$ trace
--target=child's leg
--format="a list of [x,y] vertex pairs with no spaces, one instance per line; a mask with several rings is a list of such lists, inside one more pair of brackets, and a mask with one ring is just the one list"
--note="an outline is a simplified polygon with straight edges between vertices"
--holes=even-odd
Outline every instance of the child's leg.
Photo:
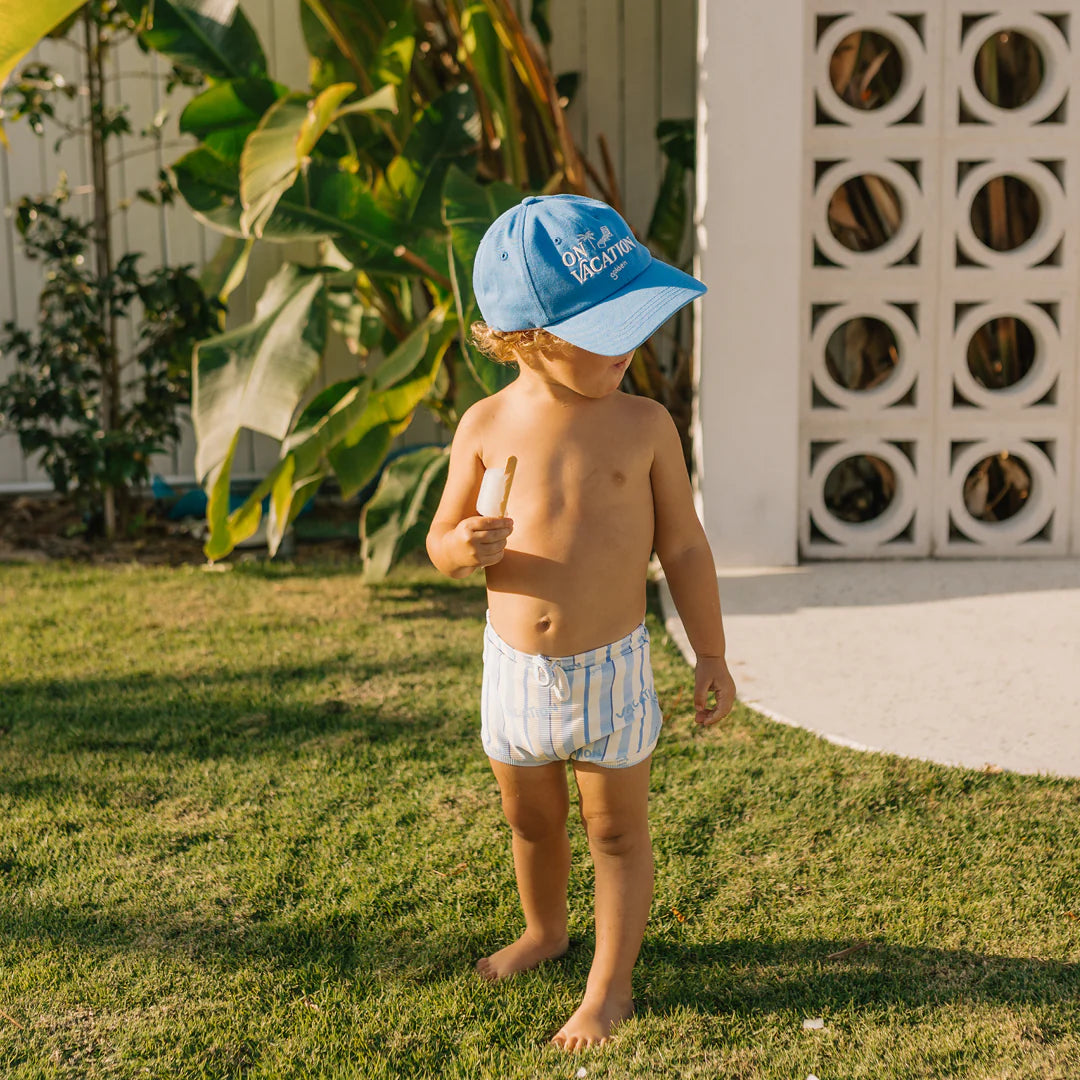
[[496,980],[564,953],[568,947],[567,922],[567,887],[571,857],[566,825],[569,805],[566,762],[560,761],[538,766],[513,766],[488,757],[500,786],[503,809],[512,831],[512,847],[516,874],[526,927],[520,938],[508,947],[478,961],[477,969],[485,978]]
[[588,840],[595,867],[595,951],[583,1002],[551,1041],[569,1050],[605,1041],[615,1024],[633,1013],[631,974],[641,945],[653,895],[653,860],[647,813],[651,757],[629,768],[608,768],[584,761],[574,760],[575,775],[581,796],[582,814],[587,823]]

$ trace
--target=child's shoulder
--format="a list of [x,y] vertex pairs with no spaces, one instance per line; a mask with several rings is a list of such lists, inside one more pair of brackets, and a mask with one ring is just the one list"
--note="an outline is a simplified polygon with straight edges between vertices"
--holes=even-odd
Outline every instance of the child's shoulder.
[[616,407],[622,416],[646,429],[654,428],[658,423],[662,424],[666,420],[670,421],[670,415],[666,407],[658,401],[650,397],[622,392],[614,395],[616,401]]
[[481,398],[468,407],[459,419],[458,427],[475,428],[492,422],[505,408],[507,401],[507,391],[511,388],[505,387],[497,392]]
[[506,407],[506,391],[508,387],[480,399],[468,407],[459,419],[455,431],[454,439],[458,442],[467,442],[475,446],[482,445],[484,434],[490,430]]
[[647,396],[620,391],[614,396],[620,408],[634,411],[640,416],[646,418],[654,418],[660,414],[666,414],[666,407],[655,399]]

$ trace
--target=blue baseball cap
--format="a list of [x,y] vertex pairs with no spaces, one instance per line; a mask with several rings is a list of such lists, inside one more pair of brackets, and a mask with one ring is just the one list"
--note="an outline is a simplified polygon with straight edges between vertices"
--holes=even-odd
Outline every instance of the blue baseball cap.
[[587,351],[611,356],[629,353],[650,337],[673,314],[707,289],[701,281],[654,257],[614,209],[599,200],[572,194],[530,196],[498,217],[486,231],[477,250],[473,274],[474,293],[485,321],[493,329],[505,331],[541,328]]

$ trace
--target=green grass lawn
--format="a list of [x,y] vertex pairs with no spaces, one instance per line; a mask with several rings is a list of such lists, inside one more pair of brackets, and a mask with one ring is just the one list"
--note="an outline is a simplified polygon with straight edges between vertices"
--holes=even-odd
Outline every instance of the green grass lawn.
[[851,1080],[1080,1078],[1080,782],[967,771],[842,749],[739,708],[718,729],[693,730],[690,672],[651,611],[654,666],[667,722],[653,761],[651,811],[657,890],[634,982],[639,1012],[608,1046],[571,1056],[545,1042],[580,1002],[592,953],[592,869],[581,825],[572,809],[571,948],[566,957],[493,986],[475,975],[475,959],[510,942],[522,929],[506,823],[478,734],[483,587],[410,568],[379,587],[364,586],[351,566],[240,563],[222,574],[191,567],[0,566],[0,1077],[57,1077],[492,1077],[671,1077]]

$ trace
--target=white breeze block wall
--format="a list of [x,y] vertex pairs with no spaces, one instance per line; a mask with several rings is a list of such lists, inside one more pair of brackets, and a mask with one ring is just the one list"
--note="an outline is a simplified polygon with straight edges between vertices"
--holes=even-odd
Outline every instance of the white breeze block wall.
[[[1080,234],[1080,84],[1074,36],[1080,29],[1080,11],[1025,2],[859,3],[838,5],[810,0],[804,25],[803,176],[799,477],[799,546],[802,554],[817,558],[897,556],[1060,555],[1080,549],[1076,482],[1078,249]],[[828,71],[836,46],[855,31],[878,32],[898,54],[904,75],[896,95],[878,110],[855,108],[838,97]],[[890,239],[871,250],[854,251],[839,241],[827,221],[828,206],[841,184],[855,176],[881,177],[900,195],[900,219]],[[857,316],[876,316],[892,330],[897,361],[888,377],[870,389],[846,389],[826,370],[826,344],[839,327]],[[976,55],[988,38],[1005,43],[1019,31],[1041,54],[1042,80],[1034,97],[1014,109],[992,105],[976,81]],[[1035,344],[1031,367],[1013,384],[992,390],[975,379],[968,361],[969,342],[980,326],[1004,316],[1020,320]],[[1018,177],[1037,201],[1037,226],[1025,240],[997,250],[975,235],[972,204],[989,180]],[[869,454],[885,465],[894,489],[886,509],[868,521],[841,520],[826,504],[825,480],[842,459]],[[1000,521],[973,516],[964,500],[965,481],[980,462],[1003,453],[1023,467],[1031,480],[1022,507]]]
[[[711,1],[702,12],[700,241],[702,270],[712,290],[703,303],[697,478],[704,517],[720,563],[787,563],[803,558],[1061,555],[1080,551],[1080,463],[1077,313],[1080,281],[1080,7],[1019,2],[922,2],[785,0],[763,21],[758,4]],[[829,69],[839,45],[867,32],[875,32],[902,73],[893,97],[879,107],[855,107],[838,95]],[[1020,33],[1037,54],[1039,88],[1009,109],[990,103],[976,74],[979,51],[989,39],[1006,44]],[[837,192],[850,182],[892,187],[898,211],[883,243],[851,244],[837,224],[851,204]],[[1007,320],[1028,341],[1026,371],[994,389],[977,379],[967,357],[980,328],[982,343]],[[860,332],[871,318],[889,341],[889,367],[864,384],[846,384],[836,371],[834,342]],[[861,455],[879,479],[879,504],[861,514],[837,513],[845,463]],[[1023,477],[1007,512],[972,514],[964,485],[977,504],[988,458]],[[1001,203],[1002,177],[1026,200],[1031,233],[1012,237],[1016,204]],[[993,244],[972,223],[975,214],[1007,214],[1009,242]]]

